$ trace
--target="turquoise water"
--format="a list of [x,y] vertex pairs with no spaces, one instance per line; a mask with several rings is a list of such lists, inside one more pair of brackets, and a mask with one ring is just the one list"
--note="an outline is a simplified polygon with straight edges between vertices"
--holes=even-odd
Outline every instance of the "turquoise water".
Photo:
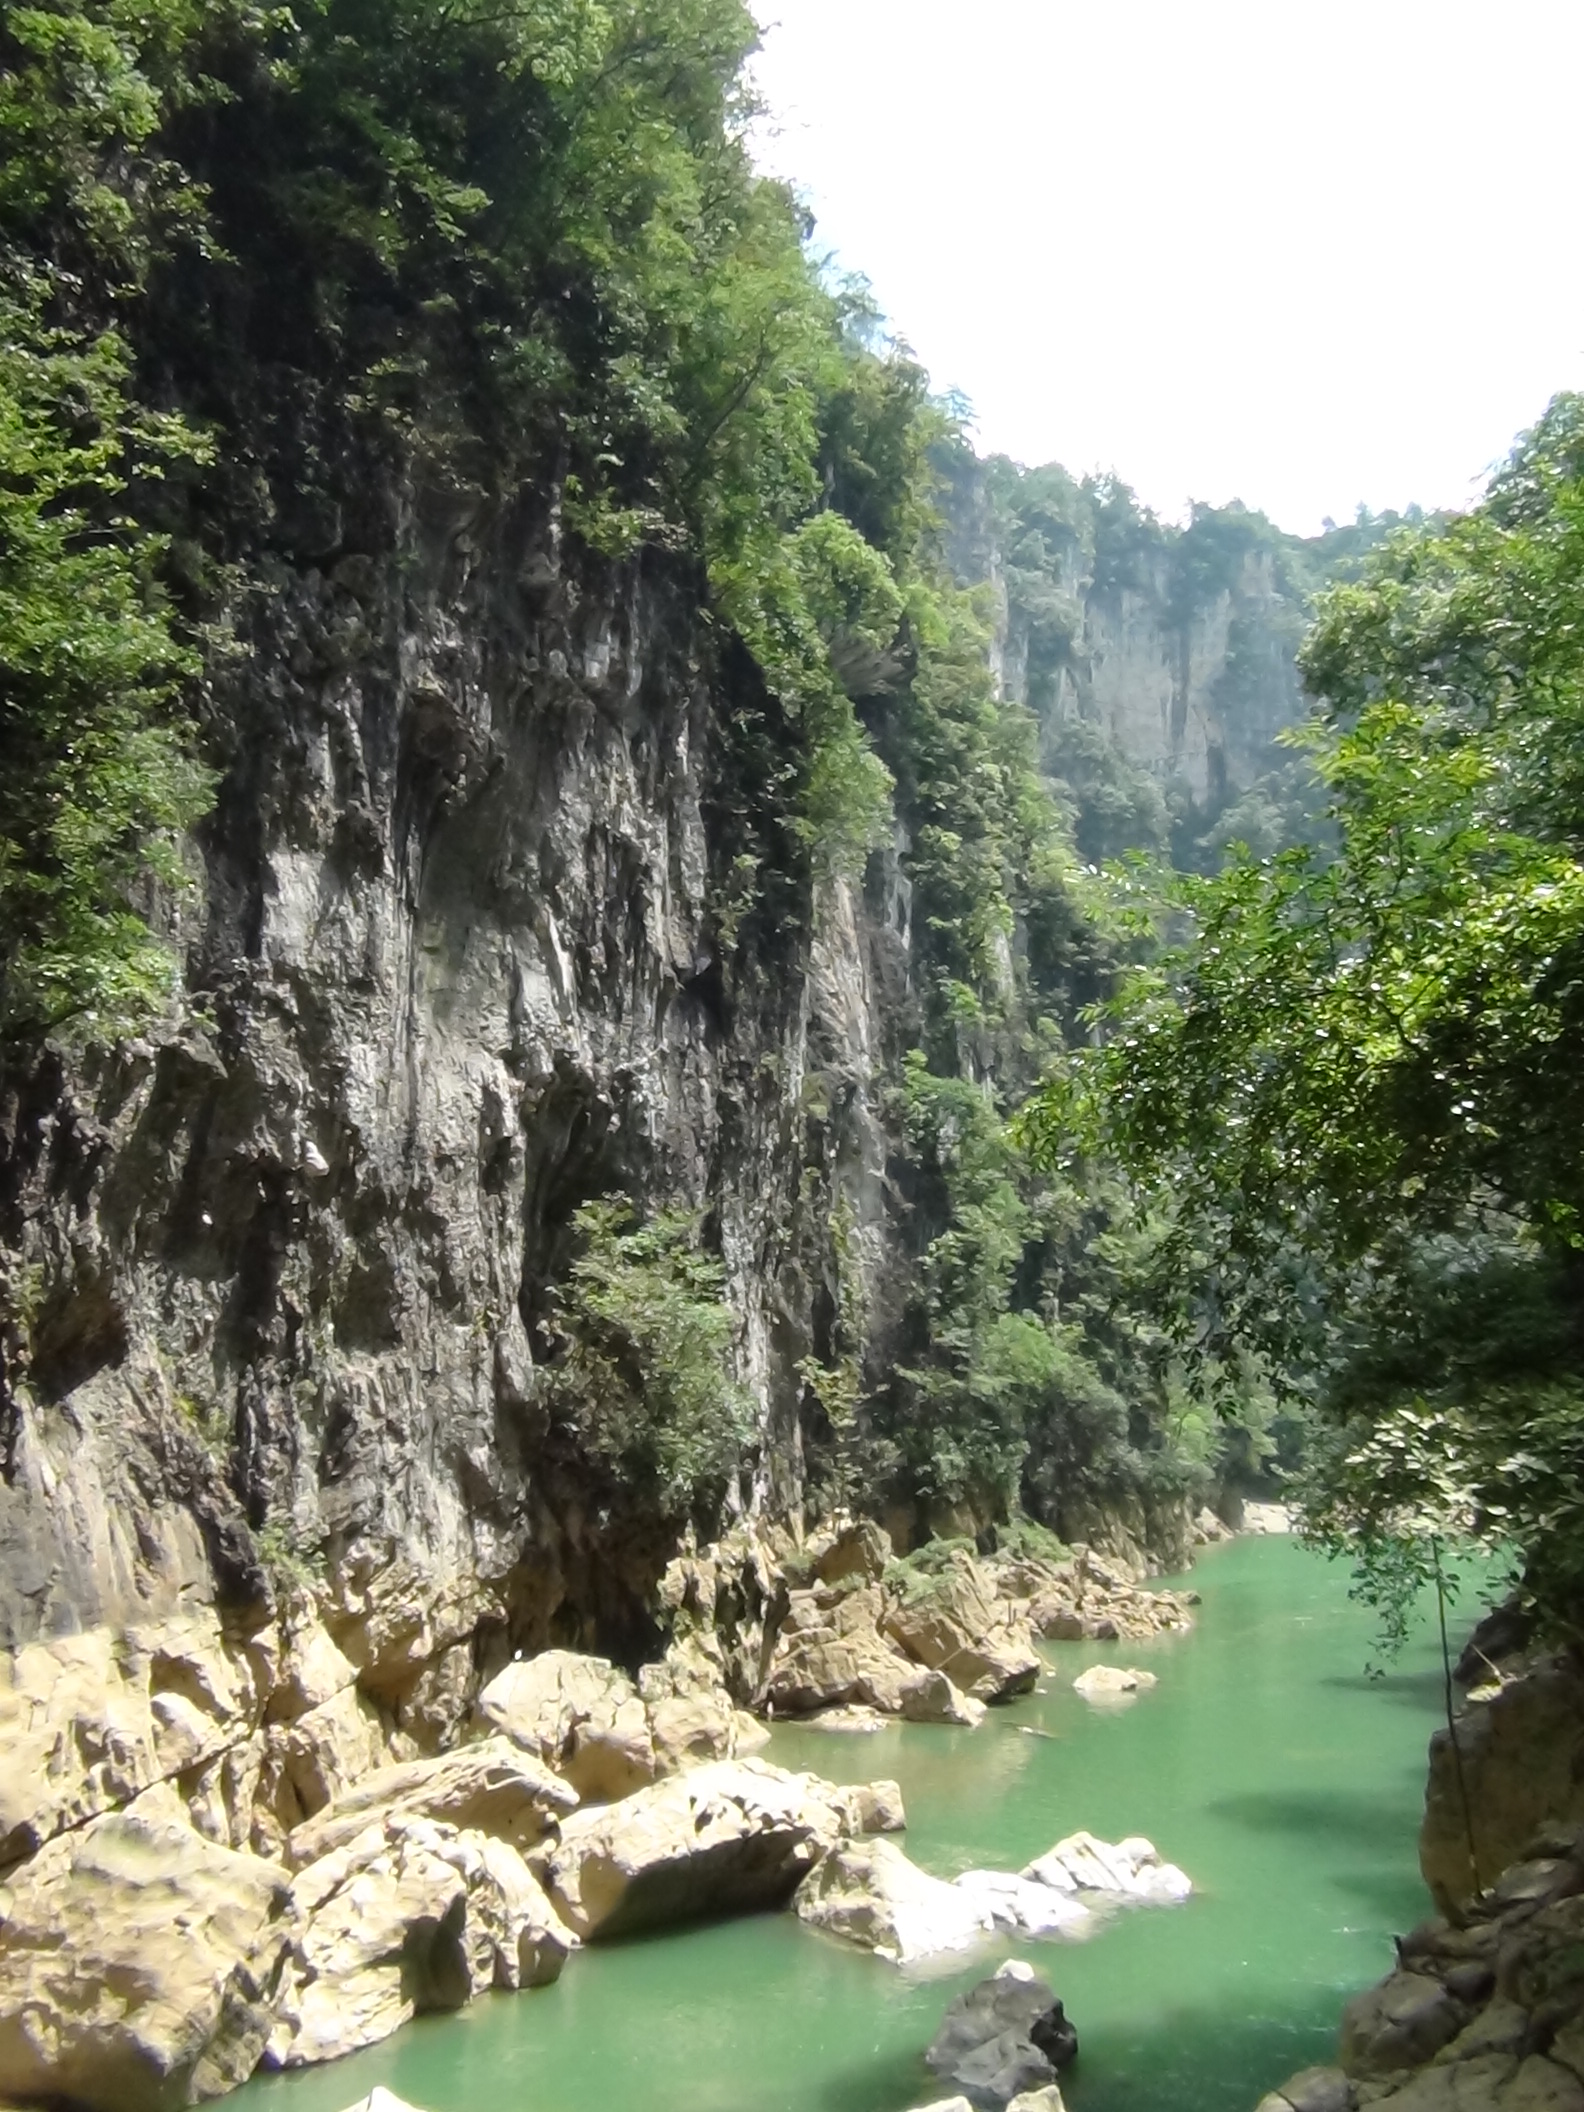
[[[1248,2112],[1266,2087],[1330,2050],[1342,2000],[1389,1967],[1391,1931],[1406,1931],[1427,1909],[1414,1855],[1427,1743],[1439,1705],[1438,1664],[1425,1633],[1384,1681],[1366,1679],[1370,1622],[1346,1597],[1347,1574],[1289,1541],[1246,1539],[1207,1553],[1191,1580],[1205,1598],[1194,1633],[1132,1645],[1048,1645],[1046,1691],[993,1713],[978,1733],[899,1725],[867,1738],[781,1729],[766,1757],[849,1781],[884,1774],[901,1780],[909,1809],[908,1853],[944,1877],[976,1865],[1015,1869],[1078,1827],[1112,1838],[1144,1832],[1199,1888],[1186,1906],[1120,1914],[1084,1945],[1022,1941],[1001,1948],[1033,1959],[1053,1982],[1080,2034],[1080,2063],[1063,2084],[1071,2112]],[[240,2112],[340,2112],[380,2082],[429,2112],[895,2112],[940,2095],[920,2060],[948,1998],[986,1967],[919,1982],[776,1914],[577,1953],[553,1989],[484,1999],[458,2017],[420,2020],[383,2046],[328,2068],[254,2082],[233,2099]],[[1072,1676],[1095,1661],[1147,1664],[1160,1685],[1116,1713],[1095,1712],[1070,1691]]]

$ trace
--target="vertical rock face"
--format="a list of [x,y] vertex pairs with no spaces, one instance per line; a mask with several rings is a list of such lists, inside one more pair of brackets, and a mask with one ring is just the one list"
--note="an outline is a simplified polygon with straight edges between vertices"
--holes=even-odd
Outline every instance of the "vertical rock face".
[[[734,762],[734,728],[779,717],[743,655],[721,657],[689,565],[654,553],[623,567],[570,562],[544,493],[502,510],[417,487],[381,494],[387,515],[319,564],[278,564],[239,618],[240,643],[210,700],[226,767],[197,890],[178,910],[185,987],[159,1034],[79,1072],[52,1058],[0,1102],[0,1240],[10,1281],[0,1512],[0,1642],[14,1651],[67,1635],[112,1637],[216,1608],[222,1654],[273,1628],[265,1564],[286,1577],[310,1549],[333,1587],[325,1645],[359,1691],[422,1747],[467,1706],[472,1655],[595,1639],[635,1654],[675,1532],[592,1473],[535,1397],[536,1328],[570,1253],[574,1209],[616,1188],[711,1210],[763,1428],[741,1499],[798,1491],[794,1366],[810,1344],[798,1198],[810,1149],[870,1236],[879,1207],[878,1148],[866,1144],[868,933],[843,889],[815,890],[795,840],[760,842],[759,882],[731,957],[719,937],[719,881],[764,790]],[[140,1788],[188,1716],[199,1761],[206,1698],[179,1667],[165,1680],[154,1641],[105,1764]],[[810,1051],[845,1070],[835,1112],[810,1125],[799,1106]]]

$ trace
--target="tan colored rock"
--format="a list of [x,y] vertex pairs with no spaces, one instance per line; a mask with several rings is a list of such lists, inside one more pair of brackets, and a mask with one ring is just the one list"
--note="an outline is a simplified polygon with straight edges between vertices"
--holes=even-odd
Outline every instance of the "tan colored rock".
[[396,1714],[399,1727],[410,1735],[422,1754],[429,1755],[448,1749],[460,1741],[473,1714],[477,1681],[471,1641],[450,1646],[425,1666],[411,1685],[397,1697]]
[[1455,1721],[1462,1775],[1475,1824],[1472,1861],[1453,1751],[1446,1730],[1435,1732],[1430,1744],[1430,1770],[1420,1842],[1420,1863],[1425,1880],[1443,1913],[1458,1909],[1526,1850],[1535,1834],[1549,1822],[1584,1822],[1584,1678],[1564,1659],[1545,1660],[1483,1701],[1468,1703]]
[[825,1584],[835,1584],[853,1575],[876,1583],[881,1579],[893,1555],[890,1538],[883,1528],[865,1518],[846,1526],[819,1556],[815,1565],[815,1575]]
[[634,1683],[605,1659],[552,1649],[508,1665],[480,1694],[477,1711],[483,1720],[555,1769],[589,1802],[614,1801],[655,1780],[658,1766],[646,1708]]
[[67,2096],[96,2112],[167,2112],[220,2094],[247,2079],[263,2050],[291,1931],[288,1877],[280,1867],[215,1846],[187,1826],[111,1813],[51,1842],[15,1874],[4,1893],[0,1945],[0,2091],[22,2097]]
[[584,1939],[608,1937],[709,1915],[722,1915],[782,1905],[821,1855],[845,1835],[852,1817],[838,1790],[814,1776],[794,1775],[756,1759],[718,1763],[668,1778],[614,1805],[578,1812],[564,1822],[559,1840],[536,1858],[553,1905],[571,1928]]
[[903,1692],[901,1712],[905,1720],[917,1723],[934,1723],[976,1729],[985,1719],[987,1708],[984,1702],[959,1692],[944,1672],[920,1668],[917,1676]]
[[303,1815],[310,1818],[336,1801],[362,1779],[393,1761],[387,1727],[375,1702],[355,1687],[346,1687],[292,1721],[269,1732],[269,1743]]
[[291,1892],[299,1927],[267,2056],[274,2066],[298,2066],[338,2057],[386,2037],[417,2012],[455,2009],[484,1990],[544,1984],[556,1976],[573,1943],[516,1850],[495,1839],[416,1817],[390,1817],[367,1826],[353,1840],[299,1871]]
[[319,1708],[356,1683],[357,1670],[338,1647],[317,1616],[300,1618],[287,1630],[283,1643],[279,1673],[269,1699],[266,1715],[268,1722],[291,1723]]
[[830,1629],[796,1629],[779,1637],[763,1704],[774,1716],[794,1716],[852,1704],[866,1705],[892,1717],[903,1713],[908,1696],[923,1686],[919,1669],[874,1631],[839,1634]]
[[677,1695],[647,1704],[647,1716],[656,1774],[663,1775],[734,1756],[741,1750],[739,1713],[725,1696]]
[[884,1631],[913,1661],[944,1672],[962,1692],[985,1702],[1031,1690],[1042,1666],[1025,1619],[1013,1617],[995,1596],[991,1580],[967,1552],[955,1550],[946,1566],[933,1576],[911,1578],[904,1590],[888,1595],[883,1618]]
[[30,1852],[60,1831],[129,1802],[152,1782],[195,1769],[252,1734],[273,1667],[268,1635],[244,1645],[229,1640],[211,1608],[119,1633],[102,1627],[0,1655],[0,1866]]
[[499,1737],[440,1756],[377,1770],[326,1810],[294,1830],[288,1844],[288,1863],[297,1870],[350,1843],[371,1821],[392,1818],[425,1818],[500,1838],[520,1850],[538,1844],[579,1801],[569,1785],[509,1740]]

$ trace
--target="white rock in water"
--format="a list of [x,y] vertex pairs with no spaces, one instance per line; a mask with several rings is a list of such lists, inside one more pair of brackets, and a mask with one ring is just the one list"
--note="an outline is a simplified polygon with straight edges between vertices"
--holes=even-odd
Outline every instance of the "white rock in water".
[[346,2112],[420,2112],[420,2108],[414,2107],[381,2086],[376,2086],[367,2097],[348,2108]]
[[1119,1844],[1109,1844],[1081,1831],[1065,1838],[1022,1871],[1022,1877],[1061,1893],[1086,1892],[1145,1903],[1177,1903],[1190,1897],[1193,1887],[1186,1874],[1174,1865],[1162,1863],[1153,1844],[1141,1836],[1129,1837]]
[[1156,1675],[1145,1670],[1098,1665],[1089,1668],[1072,1681],[1074,1690],[1088,1701],[1106,1701],[1132,1695],[1155,1686],[1157,1682]]
[[801,1920],[868,1948],[891,1962],[906,1965],[979,1948],[993,1934],[995,1923],[989,1908],[978,1897],[919,1869],[889,1840],[848,1841],[829,1853],[799,1888],[794,1904]]
[[[1087,1933],[1094,1918],[1069,1889],[1058,1889],[1020,1876],[991,1870],[972,1870],[957,1877],[953,1883],[993,1917],[997,1925],[1018,1933],[1034,1936]],[[1023,1969],[1032,1976],[1032,1968]]]

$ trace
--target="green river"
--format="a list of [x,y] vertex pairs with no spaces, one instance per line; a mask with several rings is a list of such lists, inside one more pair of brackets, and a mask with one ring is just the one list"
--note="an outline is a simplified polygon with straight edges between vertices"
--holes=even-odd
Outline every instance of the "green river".
[[[975,1865],[1014,1869],[1079,1827],[1111,1839],[1142,1832],[1192,1876],[1198,1892],[1184,1907],[1123,1912],[1084,1944],[1019,1942],[988,1954],[1029,1956],[1056,1986],[1080,2035],[1080,2061],[1063,2081],[1070,2112],[1250,2112],[1262,2091],[1299,2066],[1327,2057],[1342,2000],[1390,1966],[1389,1932],[1407,1930],[1427,1909],[1414,1855],[1428,1737],[1438,1717],[1438,1661],[1424,1632],[1384,1681],[1365,1678],[1371,1621],[1347,1600],[1347,1573],[1285,1539],[1244,1539],[1207,1553],[1188,1581],[1204,1595],[1195,1632],[1146,1643],[1044,1646],[1051,1669],[1042,1693],[996,1711],[978,1732],[898,1726],[864,1738],[784,1728],[765,1757],[846,1780],[894,1775],[906,1793],[911,1857],[943,1877]],[[987,1968],[922,1982],[810,1931],[785,1913],[708,1926],[576,1954],[553,1989],[483,2000],[458,2017],[421,2020],[384,2045],[331,2067],[249,2084],[233,2102],[240,2112],[340,2112],[380,2082],[428,2112],[898,2112],[942,2094],[920,2060],[948,1998]],[[1112,1713],[1090,1709],[1069,1687],[1079,1669],[1096,1661],[1147,1664],[1160,1685]]]

